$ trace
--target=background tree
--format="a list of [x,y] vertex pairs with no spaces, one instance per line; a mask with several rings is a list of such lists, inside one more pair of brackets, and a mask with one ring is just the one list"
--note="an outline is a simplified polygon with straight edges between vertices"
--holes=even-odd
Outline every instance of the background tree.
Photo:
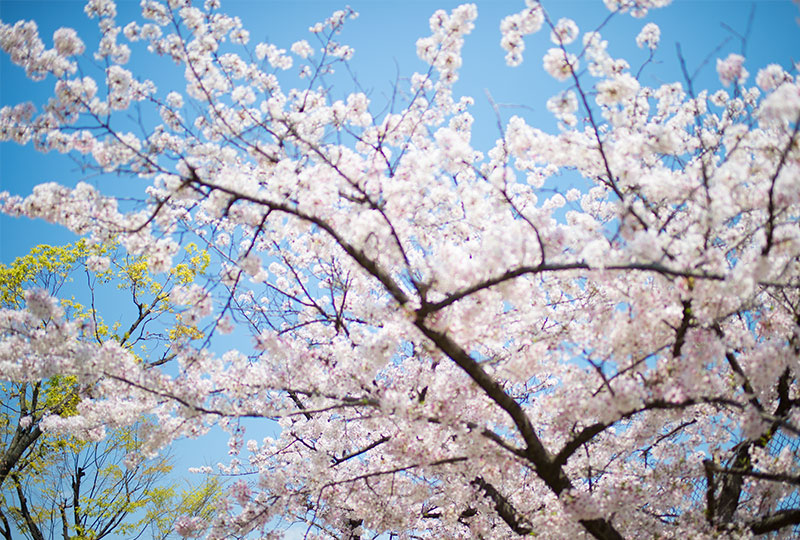
[[[544,70],[565,87],[546,104],[560,124],[552,135],[518,117],[498,118],[500,137],[484,154],[471,146],[472,99],[453,92],[462,62],[461,48],[478,14],[474,4],[434,13],[416,51],[429,68],[399,83],[386,109],[359,90],[339,96],[329,83],[353,54],[337,35],[353,11],[336,11],[287,51],[271,43],[252,43],[240,20],[222,13],[218,2],[145,1],[138,20],[119,22],[113,1],[89,0],[86,12],[103,34],[90,63],[85,44],[72,29],[58,30],[48,50],[31,23],[3,24],[1,45],[31,77],[55,81],[55,95],[38,113],[25,104],[2,109],[0,134],[7,139],[85,156],[88,166],[141,178],[148,187],[135,208],[90,185],[38,185],[29,197],[0,196],[3,211],[56,222],[101,244],[117,240],[154,275],[169,273],[175,256],[196,243],[209,255],[209,279],[174,285],[168,295],[179,325],[163,361],[143,362],[121,339],[89,344],[48,295],[28,293],[25,306],[1,311],[0,376],[21,384],[69,376],[83,392],[74,416],[49,415],[39,425],[56,436],[88,437],[105,425],[132,425],[145,415],[157,419],[130,460],[145,459],[183,435],[199,436],[216,423],[229,431],[231,460],[218,470],[235,477],[213,519],[189,515],[175,523],[178,534],[236,538],[302,524],[308,537],[511,537],[516,536],[626,538],[790,535],[800,516],[793,493],[800,480],[800,462],[792,446],[774,447],[777,437],[797,435],[800,312],[800,87],[795,73],[775,64],[759,69],[751,86],[743,55],[731,54],[716,61],[722,89],[702,90],[685,64],[683,81],[647,86],[639,75],[656,66],[649,60],[637,71],[612,53],[599,31],[581,33],[574,20],[552,20],[542,5],[532,0],[500,25],[508,64],[521,65],[526,34],[549,30],[552,44],[542,56]],[[161,88],[124,67],[134,52],[167,56],[184,68],[185,86]],[[606,0],[614,16],[628,12],[641,17],[664,0]],[[249,421],[271,419],[282,428],[274,437],[244,439]],[[649,22],[634,39],[656,55],[661,30]],[[300,63],[298,87],[284,91],[281,76]],[[146,318],[155,302],[137,304]],[[45,321],[45,331],[25,332]]]
[[[47,416],[74,417],[81,399],[92,389],[79,387],[74,376],[55,375],[47,379],[4,385],[0,425],[2,429],[0,515],[3,536],[10,540],[20,534],[33,539],[60,537],[98,540],[111,534],[137,537],[147,531],[155,537],[167,537],[179,515],[188,514],[208,516],[213,512],[213,502],[220,484],[212,479],[181,492],[168,485],[172,458],[167,454],[127,466],[124,459],[142,444],[138,434],[147,424],[136,424],[115,429],[105,439],[96,433],[95,440],[85,440],[71,436],[53,436],[41,431],[40,424]],[[115,250],[107,246],[92,246],[81,241],[65,246],[38,246],[8,266],[0,265],[0,296],[4,305],[18,308],[25,305],[26,292],[35,288],[53,295],[62,296],[67,291],[77,292],[73,281],[76,276],[87,278],[91,308],[85,308],[71,295],[61,299],[62,310],[83,326],[83,339],[100,343],[110,338],[131,347],[144,341],[144,327],[168,311],[162,286],[152,281],[140,260],[111,260]],[[108,327],[94,308],[96,285],[107,285],[112,282],[130,291],[139,313],[134,323],[123,332],[121,322]],[[197,268],[190,263],[176,268],[177,280],[186,280]],[[51,320],[39,320],[39,328],[46,329]]]

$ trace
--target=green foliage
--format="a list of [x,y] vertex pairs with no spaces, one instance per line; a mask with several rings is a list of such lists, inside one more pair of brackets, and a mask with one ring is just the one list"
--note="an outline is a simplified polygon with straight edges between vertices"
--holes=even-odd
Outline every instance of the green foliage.
[[[150,272],[146,257],[138,256],[120,255],[118,245],[91,245],[82,239],[76,242],[62,246],[38,245],[27,254],[16,259],[10,265],[0,264],[0,306],[12,308],[23,308],[23,296],[26,289],[40,287],[56,295],[66,283],[70,282],[75,271],[83,269],[93,277],[96,283],[105,284],[115,281],[117,289],[130,291],[133,302],[140,314],[138,324],[173,311],[169,303],[169,290],[173,284],[187,285],[193,282],[206,271],[210,262],[209,254],[192,243],[186,246],[183,259],[169,273],[166,282],[157,281]],[[94,324],[96,339],[101,342],[112,338],[122,344],[129,344],[135,326],[121,333],[122,324],[118,321],[109,326],[94,308],[85,306],[74,297],[60,299],[61,305],[72,319],[91,319]],[[204,334],[195,327],[187,325],[177,315],[174,327],[166,332],[169,340],[202,338]],[[110,257],[112,263],[107,270],[94,271],[86,267],[87,258],[92,257]]]
[[0,305],[17,308],[21,307],[23,291],[31,286],[39,286],[53,292],[67,280],[79,261],[93,254],[104,254],[108,248],[104,247],[90,247],[83,239],[73,244],[58,246],[40,245],[35,247],[27,254],[14,260],[10,265],[0,264]]
[[186,261],[175,266],[171,273],[176,279],[179,284],[187,284],[193,282],[199,274],[205,272],[210,262],[210,257],[205,250],[199,250],[195,243],[189,243],[185,249],[187,254]]
[[[199,485],[179,490],[168,480],[173,468],[170,456],[161,456],[131,465],[126,462],[126,457],[140,449],[141,442],[136,427],[114,430],[106,439],[99,443],[89,443],[70,438],[67,443],[51,453],[48,465],[45,469],[19,476],[15,481],[29,497],[28,503],[30,518],[42,532],[60,532],[66,529],[70,539],[98,540],[112,533],[117,537],[137,537],[148,529],[154,538],[166,538],[172,536],[175,521],[182,515],[196,515],[208,519],[215,512],[222,491],[220,482],[214,477],[207,478]],[[0,497],[3,510],[15,523],[19,530],[31,532],[19,504],[9,503],[11,496]]]
[[46,382],[44,407],[49,410],[58,412],[60,416],[71,416],[77,413],[77,406],[80,401],[79,397],[75,391],[76,381],[75,376],[68,376],[56,375]]
[[157,499],[154,492],[153,497],[153,502],[142,520],[148,524],[152,538],[166,538],[171,536],[175,521],[182,515],[197,516],[209,522],[218,509],[219,502],[222,495],[222,484],[217,477],[211,476],[206,478],[200,485],[193,485],[187,484],[179,493],[174,487],[162,488],[160,495],[164,499]]

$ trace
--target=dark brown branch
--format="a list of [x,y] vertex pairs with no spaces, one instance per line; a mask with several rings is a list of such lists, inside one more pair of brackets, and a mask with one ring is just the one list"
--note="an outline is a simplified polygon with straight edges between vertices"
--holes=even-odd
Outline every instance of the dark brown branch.
[[335,467],[340,464],[348,460],[363,454],[376,447],[389,441],[391,437],[384,436],[379,439],[371,443],[365,447],[361,449],[342,456],[341,458],[333,457],[333,463],[330,467]]
[[776,482],[780,482],[795,485],[800,485],[800,476],[796,475],[783,474],[779,473],[770,473],[755,471],[745,468],[735,469],[737,468],[724,468],[712,463],[710,467],[712,471],[718,473],[726,475],[741,476]]
[[683,316],[680,325],[676,330],[676,336],[672,351],[672,355],[675,359],[680,356],[683,345],[685,341],[686,334],[690,326],[692,319],[691,300],[682,300]]
[[3,527],[1,532],[3,536],[6,540],[13,540],[11,534],[11,530],[10,525],[4,513],[0,509],[0,521]]
[[552,458],[539,439],[529,418],[518,403],[502,389],[500,385],[465,351],[447,335],[427,327],[424,323],[424,319],[418,317],[415,323],[418,329],[475,381],[488,397],[503,409],[511,418],[526,444],[525,456],[535,467],[539,475],[556,494],[572,487],[571,483],[564,472],[560,467],[553,467]]
[[325,484],[325,487],[331,487],[344,484],[356,482],[362,480],[366,480],[370,478],[398,473],[429,466],[437,466],[468,461],[468,457],[453,457],[443,459],[428,463],[422,463],[389,469],[370,472],[350,478]]
[[[742,494],[744,477],[748,476],[767,480],[797,483],[795,477],[753,471],[753,467],[750,457],[750,448],[754,446],[765,448],[779,427],[780,423],[777,419],[787,414],[791,408],[793,404],[788,395],[791,372],[787,367],[779,378],[778,385],[779,402],[774,413],[775,420],[761,437],[743,441],[735,449],[736,453],[733,458],[733,466],[726,469],[719,468],[715,471],[724,474],[721,491],[715,504],[719,511],[718,523],[725,524],[732,522]],[[751,395],[750,403],[762,414],[764,409],[755,397],[751,386],[733,353],[728,352],[726,356],[733,370],[743,378],[743,389]]]
[[533,531],[531,524],[520,514],[507,498],[500,493],[491,483],[485,481],[482,477],[478,476],[471,483],[475,486],[479,487],[495,504],[495,510],[504,522],[516,533],[523,536],[531,534]]
[[575,451],[618,421],[626,419],[650,410],[663,410],[680,409],[703,404],[725,405],[740,409],[745,408],[742,404],[726,398],[703,397],[689,399],[679,402],[671,402],[664,400],[656,400],[645,402],[642,407],[623,413],[614,422],[597,422],[584,428],[568,442],[564,446],[553,459],[553,466],[563,466]]
[[0,457],[0,487],[2,485],[27,449],[41,436],[42,432],[38,425],[34,427],[24,429],[18,426],[11,441],[6,450]]
[[[747,396],[751,396],[749,401],[760,413],[764,413],[764,408],[756,397],[755,392],[747,376],[744,372],[735,355],[732,351],[727,351],[725,357],[732,371],[738,375],[742,380],[741,387]],[[721,340],[724,336],[724,332],[719,324],[715,324],[713,328],[715,332]]]
[[[731,522],[738,507],[743,485],[743,475],[732,475],[728,474],[723,477],[722,486],[716,501],[717,513],[717,522],[721,524],[726,524]],[[745,441],[739,445],[733,458],[734,470],[749,471],[752,467],[750,456],[751,441]]]
[[17,495],[19,500],[20,506],[19,508],[29,532],[33,540],[44,540],[44,536],[31,515],[27,504],[27,500],[18,479],[14,476],[13,481],[15,485]]
[[82,525],[81,520],[82,516],[80,503],[81,489],[81,482],[86,473],[81,466],[77,466],[71,482],[71,486],[73,491],[73,518],[75,527],[78,528]]
[[[549,272],[576,270],[596,270],[596,268],[583,261],[562,263],[542,264],[534,266],[523,266],[513,269],[493,278],[489,278],[476,284],[450,294],[444,299],[438,302],[425,304],[419,311],[426,315],[442,309],[474,293],[525,275]],[[711,273],[674,269],[655,262],[653,263],[635,263],[616,265],[609,265],[602,269],[606,271],[641,271],[657,273],[670,278],[681,277],[720,281],[725,279],[724,275]]]
[[[487,428],[483,428],[480,432],[482,436],[487,438],[492,441],[505,450],[518,457],[525,459],[526,457],[525,449],[514,446],[507,442],[499,435],[493,431]],[[473,422],[466,422],[465,425],[469,431],[479,428],[479,425]],[[433,417],[428,417],[427,421],[434,424],[440,424],[442,423],[440,419]]]
[[800,524],[800,509],[795,508],[791,509],[781,510],[771,515],[749,523],[748,525],[751,531],[755,534],[765,534],[792,525]]
[[755,396],[755,391],[749,381],[749,379],[744,372],[736,357],[732,352],[728,351],[725,356],[728,363],[732,370],[733,371],[742,378],[742,388],[747,395],[751,396],[749,402],[760,412],[764,411],[763,407],[759,401]]
[[708,523],[713,524],[716,517],[716,501],[715,497],[716,485],[714,475],[713,462],[707,459],[703,461],[706,483],[706,518]]
[[355,531],[363,524],[363,519],[351,519],[353,518],[347,520],[347,524],[349,531],[347,538],[347,540],[360,540],[361,537],[362,536]]
[[[530,419],[519,404],[509,395],[502,388],[469,354],[445,334],[427,327],[424,322],[424,316],[418,316],[415,322],[417,328],[454,362],[473,379],[489,398],[500,406],[511,418],[526,444],[525,457],[535,468],[537,474],[556,495],[571,488],[572,484],[561,465],[556,462],[536,434]],[[584,528],[597,539],[606,540],[622,540],[622,537],[607,520],[602,519],[580,521]]]
[[303,413],[303,414],[307,420],[311,420],[312,416],[309,412],[305,410],[305,407],[296,392],[289,390],[288,394],[292,400],[298,407]]
[[592,439],[610,426],[610,423],[605,423],[599,422],[584,428],[573,438],[566,443],[554,458],[554,464],[562,466],[565,465],[569,458],[583,445],[587,443]]
[[663,441],[670,438],[680,432],[687,427],[693,425],[697,423],[696,419],[692,420],[683,422],[667,433],[658,437],[653,443],[646,448],[645,448],[640,452],[643,454],[645,461],[645,467],[647,464],[647,457],[652,449]]
[[69,540],[70,537],[69,532],[69,524],[66,513],[66,504],[63,500],[59,504],[59,510],[61,519],[62,527],[62,535],[65,540]]

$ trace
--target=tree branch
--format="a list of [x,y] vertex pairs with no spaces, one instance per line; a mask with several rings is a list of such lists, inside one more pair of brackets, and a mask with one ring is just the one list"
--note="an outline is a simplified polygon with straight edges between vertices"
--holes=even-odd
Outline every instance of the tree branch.
[[11,534],[11,530],[10,525],[4,513],[0,509],[0,522],[2,522],[3,527],[1,532],[3,536],[6,540],[13,540]]
[[748,523],[748,526],[754,534],[764,534],[775,531],[788,526],[800,524],[800,509],[795,508],[791,509],[781,510],[773,514]]
[[[442,300],[437,302],[424,304],[418,311],[424,315],[440,310],[474,293],[525,275],[574,270],[598,270],[582,260],[574,262],[543,264],[532,266],[523,266],[507,271],[500,275],[493,278],[489,278],[473,285],[452,293]],[[671,278],[678,277],[690,277],[700,279],[708,279],[718,281],[725,280],[724,276],[720,274],[674,269],[655,262],[651,263],[633,263],[617,265],[611,265],[603,267],[603,271],[641,271],[657,273]]]
[[333,463],[332,463],[331,467],[335,467],[344,462],[348,460],[363,454],[376,447],[390,440],[390,437],[384,436],[379,439],[371,443],[365,447],[359,450],[343,455],[340,459],[334,456],[332,459]]
[[17,495],[20,503],[20,511],[33,540],[44,540],[44,536],[31,515],[27,504],[27,500],[23,491],[20,483],[17,478],[13,478]]
[[532,533],[533,529],[531,525],[516,509],[507,498],[500,493],[491,483],[487,482],[479,475],[471,483],[481,489],[495,504],[495,509],[503,521],[517,534],[524,536]]
[[11,441],[6,450],[0,458],[0,487],[2,485],[27,449],[41,436],[42,432],[38,424],[32,428],[23,428],[18,426]]
[[[537,435],[529,418],[520,405],[510,396],[501,387],[472,357],[445,334],[429,328],[424,324],[424,317],[418,316],[415,323],[418,329],[475,381],[485,394],[502,408],[511,418],[526,444],[525,457],[534,467],[537,474],[556,495],[571,488],[572,484],[561,465],[557,463],[546,449]],[[601,540],[623,540],[621,536],[606,519],[580,520],[580,522],[589,533]]]
[[618,421],[626,419],[650,410],[665,410],[680,409],[698,405],[708,404],[725,405],[740,409],[745,408],[742,404],[726,398],[712,397],[699,397],[687,399],[681,402],[671,402],[664,400],[655,400],[647,402],[641,407],[622,414],[613,422],[598,422],[585,427],[572,439],[566,443],[553,459],[553,466],[563,466],[575,451]]

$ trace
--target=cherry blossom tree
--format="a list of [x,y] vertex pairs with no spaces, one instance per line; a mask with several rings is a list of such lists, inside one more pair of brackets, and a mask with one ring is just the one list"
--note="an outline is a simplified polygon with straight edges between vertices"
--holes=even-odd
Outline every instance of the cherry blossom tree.
[[[743,55],[721,57],[715,65],[724,90],[703,91],[685,68],[685,79],[649,88],[623,59],[612,57],[601,30],[582,32],[572,19],[553,20],[540,2],[529,0],[501,22],[501,43],[510,66],[523,64],[526,34],[549,32],[553,46],[541,55],[544,70],[564,87],[546,103],[560,124],[555,134],[536,128],[517,115],[502,123],[496,144],[482,152],[471,145],[473,98],[455,95],[463,44],[476,21],[477,7],[469,4],[430,16],[430,35],[416,41],[417,54],[430,68],[400,83],[388,110],[358,91],[340,97],[326,83],[334,70],[344,71],[354,51],[338,39],[353,11],[336,11],[288,49],[253,41],[239,19],[225,15],[217,1],[143,0],[140,20],[119,22],[112,0],[88,0],[85,10],[103,34],[93,49],[70,28],[57,31],[48,50],[32,22],[2,23],[0,46],[30,77],[54,83],[53,97],[40,111],[25,103],[0,110],[2,139],[84,157],[87,166],[140,178],[146,188],[135,208],[83,182],[73,188],[41,184],[28,196],[4,193],[0,205],[5,213],[49,220],[100,244],[117,240],[156,274],[169,271],[182,247],[193,241],[210,254],[214,277],[177,286],[169,294],[177,318],[198,331],[174,335],[164,362],[144,363],[118,342],[86,343],[50,297],[30,291],[26,307],[1,311],[0,377],[28,383],[56,375],[75,377],[85,392],[73,417],[48,416],[39,423],[46,432],[88,436],[147,417],[156,421],[133,460],[150,457],[180,437],[200,437],[215,425],[228,430],[230,460],[215,472],[233,476],[223,509],[212,521],[188,516],[175,526],[182,536],[233,537],[280,532],[300,523],[307,538],[416,537],[707,538],[789,534],[800,521],[800,462],[792,444],[774,444],[800,435],[800,226],[800,87],[797,76],[775,63],[749,73]],[[185,72],[184,86],[163,89],[124,67],[142,41],[149,54],[169,57]],[[613,16],[641,16],[668,0],[604,0]],[[656,54],[661,30],[648,22],[634,41]],[[280,433],[266,438],[244,429],[258,420],[278,422]],[[555,192],[542,186],[566,171],[576,186]],[[287,91],[281,74],[297,69],[305,82]],[[36,333],[19,330],[49,320]],[[86,74],[100,63],[102,78]]]

